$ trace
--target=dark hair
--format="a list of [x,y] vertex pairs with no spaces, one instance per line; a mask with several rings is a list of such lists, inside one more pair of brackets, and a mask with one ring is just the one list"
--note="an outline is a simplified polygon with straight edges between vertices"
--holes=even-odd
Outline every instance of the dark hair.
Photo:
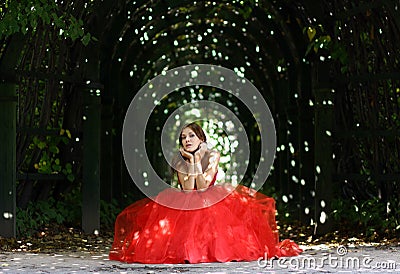
[[182,128],[180,133],[179,136],[179,142],[181,146],[183,146],[182,139],[182,131],[186,128],[190,128],[196,134],[198,138],[204,142],[206,142],[206,136],[201,126],[194,122],[191,123],[186,125]]

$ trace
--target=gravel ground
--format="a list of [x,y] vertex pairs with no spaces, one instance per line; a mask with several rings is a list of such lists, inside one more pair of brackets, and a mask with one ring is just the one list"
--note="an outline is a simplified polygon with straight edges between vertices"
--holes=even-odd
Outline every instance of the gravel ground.
[[139,264],[127,264],[108,260],[108,252],[70,252],[48,253],[0,252],[0,273],[266,273],[361,273],[395,273],[400,272],[400,246],[371,246],[366,245],[360,246],[338,246],[314,245],[312,246],[301,246],[305,251],[302,255],[295,257],[270,260],[259,259],[259,261],[245,262],[212,263],[192,264],[165,264],[161,265]]

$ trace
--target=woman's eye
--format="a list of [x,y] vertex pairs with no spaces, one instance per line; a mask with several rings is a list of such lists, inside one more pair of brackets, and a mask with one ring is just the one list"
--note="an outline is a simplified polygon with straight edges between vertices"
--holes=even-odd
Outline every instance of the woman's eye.
[[196,135],[192,134],[188,136],[190,137],[191,138],[192,138]]

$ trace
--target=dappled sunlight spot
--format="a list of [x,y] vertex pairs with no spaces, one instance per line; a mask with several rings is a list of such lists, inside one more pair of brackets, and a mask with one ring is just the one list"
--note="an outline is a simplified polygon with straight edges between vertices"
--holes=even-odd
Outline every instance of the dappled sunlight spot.
[[[155,203],[153,203],[152,206],[153,209],[157,207],[159,205]],[[151,205],[149,204],[147,204],[146,207]]]
[[236,175],[232,175],[231,178],[231,182],[232,186],[237,186],[238,184],[238,176]]
[[212,177],[209,173],[208,175],[204,176],[205,180],[211,182],[213,179],[213,175]]
[[327,218],[326,214],[323,210],[320,215],[320,219],[319,217],[320,221],[321,224],[322,222],[322,224],[326,222],[326,218]]
[[146,248],[150,248],[151,244],[152,246],[153,241],[154,240],[150,239],[148,240],[147,240],[146,244]]
[[159,222],[161,229],[161,233],[165,235],[166,234],[170,235],[171,233],[170,223],[167,219],[163,219],[159,221]]
[[6,219],[12,219],[13,218],[13,214],[9,212],[3,212],[3,217]]
[[101,254],[97,255],[93,255],[90,257],[94,260],[98,260],[103,258],[103,255]]
[[16,257],[18,258],[14,258],[11,260],[16,262],[17,263],[21,263],[18,261],[22,261],[22,258]]
[[126,242],[120,241],[123,242],[124,246],[124,248],[129,248],[130,244],[130,241],[124,241]]
[[153,231],[155,231],[155,232],[159,230],[159,226],[158,225],[154,225],[153,227]]

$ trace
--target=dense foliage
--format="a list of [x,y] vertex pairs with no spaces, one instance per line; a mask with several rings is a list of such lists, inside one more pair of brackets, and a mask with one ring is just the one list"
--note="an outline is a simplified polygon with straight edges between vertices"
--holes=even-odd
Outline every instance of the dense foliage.
[[77,39],[81,39],[82,43],[86,45],[91,41],[91,34],[84,30],[84,23],[82,19],[78,19],[71,13],[67,13],[68,9],[66,10],[61,1],[52,1],[30,0],[21,1],[5,0],[0,6],[0,40],[18,33],[25,35],[35,35],[38,31],[44,27],[49,31],[54,31],[60,35],[54,35],[53,39],[70,39],[74,41]]

